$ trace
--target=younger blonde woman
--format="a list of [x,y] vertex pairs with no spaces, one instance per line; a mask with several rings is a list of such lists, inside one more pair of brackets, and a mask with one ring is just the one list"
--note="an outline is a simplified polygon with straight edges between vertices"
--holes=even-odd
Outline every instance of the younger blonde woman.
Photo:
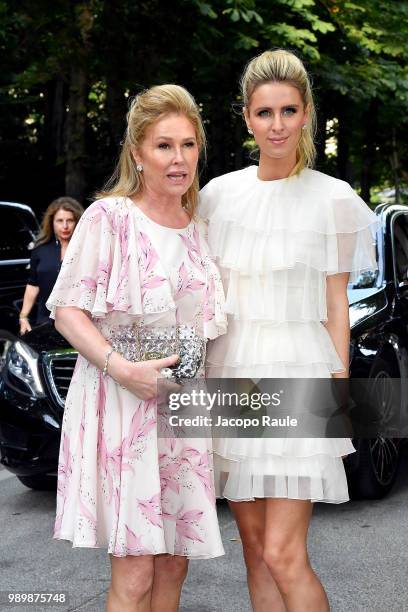
[[[208,355],[209,375],[214,377],[305,378],[348,377],[349,356],[349,321],[346,289],[350,273],[375,267],[371,228],[375,223],[375,216],[347,183],[313,170],[315,111],[309,78],[301,61],[291,52],[277,50],[263,53],[248,63],[241,80],[244,119],[259,148],[259,164],[213,179],[201,192],[201,212],[209,221],[209,245],[221,268],[227,290],[228,334],[213,342]],[[229,500],[241,534],[253,609],[257,612],[327,612],[329,604],[324,589],[310,564],[307,552],[307,534],[314,502],[342,503],[349,499],[342,457],[355,451],[350,439],[276,439],[230,439],[215,440],[216,463],[220,493]]]

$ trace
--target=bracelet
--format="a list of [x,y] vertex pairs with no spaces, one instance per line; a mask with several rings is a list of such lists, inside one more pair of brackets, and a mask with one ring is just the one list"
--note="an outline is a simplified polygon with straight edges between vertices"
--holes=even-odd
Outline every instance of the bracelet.
[[28,316],[20,316],[19,318],[19,322],[25,321],[28,320]]
[[111,347],[109,351],[107,353],[105,357],[104,365],[102,371],[102,376],[106,378],[108,366],[109,364],[109,360],[111,355],[114,351],[114,348]]

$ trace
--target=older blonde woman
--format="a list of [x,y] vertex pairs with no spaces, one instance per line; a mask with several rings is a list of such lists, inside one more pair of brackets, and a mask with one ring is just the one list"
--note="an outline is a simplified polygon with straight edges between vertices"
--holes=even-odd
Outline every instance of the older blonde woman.
[[74,546],[106,547],[111,557],[112,580],[108,598],[108,612],[177,611],[188,558],[211,558],[223,554],[216,513],[211,454],[208,440],[161,439],[157,434],[156,415],[157,382],[161,370],[175,365],[179,356],[175,354],[159,359],[139,360],[136,344],[145,333],[159,341],[167,334],[187,332],[202,344],[225,331],[225,319],[221,309],[222,289],[219,276],[209,256],[201,222],[194,216],[198,195],[197,163],[204,146],[204,134],[197,105],[187,91],[175,84],[153,87],[134,98],[129,111],[126,134],[117,170],[109,186],[85,212],[70,243],[57,283],[47,304],[55,316],[56,327],[80,353],[67,398],[62,433],[59,467],[58,499],[55,537],[72,541]]

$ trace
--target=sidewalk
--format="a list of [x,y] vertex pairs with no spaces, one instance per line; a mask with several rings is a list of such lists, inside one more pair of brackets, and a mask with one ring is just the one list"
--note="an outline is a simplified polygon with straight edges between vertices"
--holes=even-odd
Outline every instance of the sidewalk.
[[[408,454],[402,460],[399,478],[391,494],[383,500],[354,502],[343,504],[316,504],[309,534],[309,551],[312,564],[326,589],[331,603],[331,612],[406,612],[408,608],[408,585],[406,580],[408,563],[408,533],[406,527],[408,503]],[[13,476],[0,483],[0,523],[2,527],[0,542],[0,592],[67,592],[69,603],[58,607],[3,606],[1,611],[36,612],[104,612],[110,572],[108,557],[103,549],[72,549],[70,544],[52,540],[52,531],[55,515],[55,494],[48,492],[35,492],[26,488]],[[237,529],[226,503],[218,503],[219,519],[226,555],[216,559],[192,561],[183,591],[180,612],[251,612],[246,584],[245,569]],[[8,473],[1,469],[0,477]]]

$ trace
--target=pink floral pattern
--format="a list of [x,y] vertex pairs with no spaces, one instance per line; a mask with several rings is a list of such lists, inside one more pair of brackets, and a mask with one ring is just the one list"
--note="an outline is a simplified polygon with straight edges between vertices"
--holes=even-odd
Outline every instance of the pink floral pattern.
[[147,291],[161,286],[166,280],[166,278],[155,273],[155,265],[158,263],[159,259],[158,255],[151,242],[147,234],[139,230],[139,242],[140,246],[139,257],[139,263],[142,297],[142,301],[145,298]]
[[[157,400],[142,401],[118,385],[108,376],[104,379],[98,369],[79,356],[67,397],[62,431],[58,477],[57,510],[54,537],[72,541],[73,546],[104,547],[112,554],[118,556],[168,553],[200,558],[210,558],[223,554],[216,513],[213,477],[211,439],[183,439],[157,436]],[[141,321],[145,325],[167,325],[182,322],[194,325],[204,337],[211,338],[225,332],[226,325],[222,307],[222,289],[218,273],[209,255],[201,222],[193,222],[183,230],[172,230],[155,225],[128,200],[110,198],[93,204],[83,216],[70,243],[62,269],[48,303],[52,313],[56,307],[74,305],[90,312],[95,325],[107,338],[119,326]]]

